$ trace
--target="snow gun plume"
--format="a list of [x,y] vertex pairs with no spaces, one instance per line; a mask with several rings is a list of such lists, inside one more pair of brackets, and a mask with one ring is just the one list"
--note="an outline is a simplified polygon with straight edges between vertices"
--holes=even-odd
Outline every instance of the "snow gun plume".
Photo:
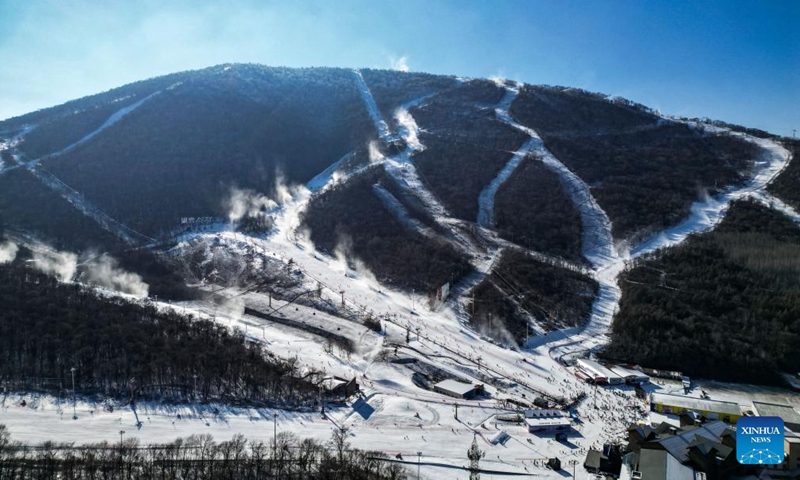
[[228,217],[231,222],[237,222],[243,218],[256,216],[261,213],[277,207],[277,203],[268,197],[253,190],[249,189],[240,189],[232,186],[230,195],[226,202],[226,206],[228,211]]
[[292,201],[297,194],[302,193],[306,190],[305,185],[291,185],[286,182],[285,177],[282,171],[277,170],[275,176],[274,193],[275,202],[279,205],[284,205]]
[[403,137],[407,144],[415,150],[422,150],[423,146],[418,137],[419,128],[413,116],[409,113],[407,109],[401,107],[396,110],[394,115],[398,125],[400,125]]
[[345,234],[341,234],[336,245],[333,252],[339,266],[344,274],[350,277],[357,276],[360,278],[373,282],[377,285],[378,283],[376,278],[366,265],[353,252],[353,241],[351,237]]
[[496,318],[492,320],[484,314],[477,314],[480,320],[477,322],[478,332],[483,335],[496,340],[508,346],[515,347],[520,347],[513,336],[502,323],[502,321]]
[[77,264],[78,256],[70,252],[61,252],[54,250],[36,248],[32,254],[31,265],[37,270],[48,275],[53,275],[63,282],[71,281],[77,271]]
[[375,141],[369,141],[368,147],[369,159],[371,163],[378,163],[384,160],[385,158],[384,154],[381,152],[377,142]]
[[82,273],[82,277],[87,283],[107,289],[140,297],[148,297],[149,285],[137,274],[125,270],[120,267],[116,259],[104,253],[98,257],[96,257],[81,266]]
[[405,55],[398,58],[391,56],[390,61],[391,69],[396,71],[405,72],[409,72],[410,70],[408,63],[408,59]]
[[223,298],[216,296],[218,297],[214,297],[214,302],[216,306],[216,311],[221,315],[236,321],[240,320],[244,314],[245,302],[240,298]]
[[8,263],[13,262],[19,249],[17,245],[12,242],[8,241],[0,244],[0,264]]
[[348,256],[352,249],[352,238],[348,235],[344,234],[340,234],[338,238],[337,243],[333,251],[333,253],[342,272],[347,273],[349,269]]
[[299,227],[294,230],[295,236],[295,241],[308,251],[313,252],[317,251],[315,246],[311,239],[311,230],[307,227]]

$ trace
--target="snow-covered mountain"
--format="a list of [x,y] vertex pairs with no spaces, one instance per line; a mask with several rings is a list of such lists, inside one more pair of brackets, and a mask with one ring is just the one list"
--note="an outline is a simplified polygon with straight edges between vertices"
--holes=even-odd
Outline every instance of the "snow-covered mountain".
[[[320,68],[296,69],[232,64],[151,79],[1,122],[0,219],[8,230],[72,251],[152,251],[173,266],[191,284],[260,291],[273,289],[277,276],[263,270],[273,261],[298,265],[308,276],[300,284],[307,287],[338,271],[426,302],[433,310],[448,309],[478,332],[508,344],[522,345],[531,336],[560,328],[581,330],[585,336],[576,342],[583,349],[603,346],[621,295],[618,275],[637,260],[719,224],[732,202],[750,197],[772,205],[766,186],[789,164],[790,152],[763,132],[733,126],[665,117],[652,109],[626,100],[571,88],[527,85],[503,80],[469,79],[406,72]],[[339,296],[349,286],[330,286]],[[314,262],[331,262],[321,271]],[[311,256],[312,266],[297,259]]]
[[[15,313],[0,318],[5,340],[0,374],[22,385],[32,377],[48,379],[55,395],[76,364],[80,390],[118,398],[129,390],[118,378],[138,377],[145,385],[130,384],[130,393],[192,403],[198,394],[221,405],[168,407],[145,403],[146,424],[133,405],[111,415],[86,398],[76,403],[78,421],[56,436],[51,427],[62,412],[59,397],[27,398],[37,409],[0,410],[0,420],[21,440],[114,441],[121,424],[145,443],[164,442],[176,436],[211,432],[218,441],[242,432],[254,440],[277,428],[324,441],[333,426],[359,448],[380,450],[397,457],[425,454],[425,472],[467,478],[460,466],[467,446],[479,436],[491,451],[482,464],[494,472],[559,477],[544,465],[554,455],[580,464],[586,448],[621,441],[629,424],[647,420],[647,407],[630,388],[593,389],[575,375],[571,361],[585,355],[719,379],[777,383],[776,372],[800,370],[794,347],[800,339],[800,213],[800,166],[791,160],[799,144],[755,130],[716,122],[671,118],[631,101],[569,88],[390,71],[224,65],[139,82],[0,123],[0,293]],[[567,445],[533,434],[515,417],[520,408],[545,405],[573,411],[580,419]],[[364,396],[343,405],[330,405],[324,417],[302,411],[321,399],[335,377],[359,381]],[[482,398],[454,400],[433,390],[432,384],[445,379],[486,386]],[[744,405],[773,393],[710,385],[702,388]],[[253,402],[253,396],[279,409],[233,408],[224,401]],[[70,282],[91,284],[96,296],[63,285],[30,269]],[[192,323],[184,313],[209,321]]]

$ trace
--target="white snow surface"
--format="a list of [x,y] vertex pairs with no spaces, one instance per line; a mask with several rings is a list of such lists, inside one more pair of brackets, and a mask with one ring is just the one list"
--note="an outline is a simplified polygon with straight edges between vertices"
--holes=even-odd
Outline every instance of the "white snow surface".
[[536,142],[533,138],[524,143],[506,164],[492,181],[482,191],[479,196],[479,209],[477,221],[478,225],[485,228],[494,228],[494,206],[496,194],[500,187],[511,175],[536,146]]
[[409,228],[422,234],[430,238],[434,238],[438,236],[431,228],[423,224],[411,215],[398,199],[382,185],[378,184],[373,185],[373,192],[381,201],[386,209],[393,214],[398,221]]
[[749,195],[749,197],[767,207],[777,211],[794,222],[800,224],[800,212],[773,195],[770,194],[764,190],[760,190]]
[[716,227],[723,219],[731,202],[751,196],[763,194],[767,185],[782,172],[788,164],[791,155],[787,149],[773,141],[739,134],[741,137],[759,146],[763,153],[763,158],[758,161],[755,167],[753,175],[750,180],[739,186],[733,186],[714,196],[707,196],[703,199],[695,202],[692,206],[690,216],[682,222],[654,236],[631,250],[630,255],[634,258],[651,253],[661,249],[679,244],[692,234],[708,231]]
[[325,187],[331,184],[337,178],[336,175],[342,164],[353,156],[353,152],[349,152],[306,183],[306,188],[312,192],[319,192]]
[[[495,111],[499,120],[532,137],[526,144],[526,151],[539,158],[543,164],[557,174],[565,190],[571,197],[581,216],[582,230],[582,255],[597,269],[619,260],[619,256],[616,250],[611,232],[611,222],[605,212],[594,199],[589,187],[585,182],[562,163],[547,149],[536,131],[517,122],[509,115],[509,107],[518,94],[522,84],[511,84],[505,81],[497,80],[498,85],[506,89],[507,93]],[[493,209],[493,199],[491,205],[487,203],[486,210]]]
[[[322,297],[334,305],[344,300],[349,312],[369,312],[381,318],[386,333],[378,335],[353,322],[305,306],[272,299],[272,311],[264,294],[225,289],[216,292],[231,300],[225,308],[196,301],[158,307],[180,309],[246,332],[249,339],[261,343],[281,358],[297,358],[303,371],[317,370],[348,378],[355,376],[363,387],[364,397],[341,407],[330,406],[327,419],[316,413],[220,406],[220,416],[211,414],[215,406],[138,404],[139,428],[129,406],[110,413],[84,399],[77,404],[78,420],[72,420],[69,402],[49,396],[27,395],[29,407],[18,407],[21,397],[13,392],[4,396],[0,416],[15,439],[30,443],[48,440],[84,442],[104,440],[118,441],[120,429],[146,443],[162,442],[190,434],[211,433],[219,441],[240,433],[251,439],[271,440],[273,412],[279,414],[278,430],[291,430],[299,436],[327,440],[336,425],[351,427],[351,442],[355,447],[379,450],[414,461],[418,450],[422,452],[424,478],[468,478],[468,472],[450,467],[467,465],[466,452],[475,433],[486,456],[482,468],[554,478],[562,476],[539,465],[545,458],[557,456],[564,462],[576,459],[580,477],[587,448],[600,446],[607,440],[624,438],[627,425],[647,419],[647,405],[636,397],[630,387],[590,388],[558,361],[561,356],[579,354],[603,345],[621,294],[616,280],[630,258],[680,242],[690,233],[715,226],[713,214],[668,231],[664,238],[635,248],[630,256],[620,256],[615,249],[608,218],[593,199],[589,187],[547,151],[534,131],[515,123],[506,113],[508,105],[498,109],[498,117],[529,134],[532,151],[557,173],[580,210],[583,225],[590,237],[584,252],[594,268],[593,275],[601,284],[588,325],[533,337],[523,349],[505,348],[471,330],[456,301],[428,309],[421,296],[394,290],[378,283],[368,270],[358,266],[357,258],[333,258],[317,251],[300,229],[300,215],[313,193],[336,182],[337,164],[316,177],[307,187],[293,190],[291,199],[275,210],[275,230],[264,236],[246,236],[220,226],[219,231],[185,234],[174,251],[179,252],[198,239],[217,243],[244,260],[252,250],[299,270],[305,290],[322,288]],[[504,398],[531,400],[538,395],[567,400],[581,393],[590,396],[576,408],[583,422],[575,425],[569,443],[555,442],[551,435],[530,435],[524,427],[500,421],[496,415],[506,412],[497,400]],[[398,356],[416,359],[460,379],[483,382],[494,395],[491,399],[457,401],[459,420],[453,418],[455,400],[415,386],[407,367],[381,359],[381,351],[393,358],[393,345],[398,345]],[[408,148],[396,157],[380,159],[410,194],[418,195],[437,221],[457,234],[456,223],[431,193],[413,167],[410,157],[422,148],[413,119],[404,108],[395,115]],[[698,205],[698,211],[723,211],[731,201],[746,195],[766,199],[762,188],[787,164],[789,152],[770,141],[759,142],[767,153],[752,182]],[[244,305],[302,323],[326,326],[358,342],[356,351],[349,356],[327,351],[315,334],[242,314]],[[468,239],[462,245],[475,255],[476,279],[489,272],[502,247],[481,251]],[[512,436],[504,445],[491,445],[487,440],[501,430]],[[729,385],[727,395],[742,399],[751,393]],[[371,96],[362,79],[362,96],[367,104]],[[385,124],[375,107],[373,121]]]
[[384,121],[371,93],[359,70],[353,70],[356,81],[356,85],[369,114],[378,132],[380,138],[384,139],[388,139],[391,135],[389,128],[385,121]]
[[138,108],[143,104],[152,98],[161,93],[161,91],[157,91],[128,106],[121,109],[113,114],[99,127],[82,138],[66,147],[56,152],[51,153],[31,162],[33,164],[37,164],[43,160],[63,155],[71,151],[89,141],[93,138],[118,122],[123,118]]

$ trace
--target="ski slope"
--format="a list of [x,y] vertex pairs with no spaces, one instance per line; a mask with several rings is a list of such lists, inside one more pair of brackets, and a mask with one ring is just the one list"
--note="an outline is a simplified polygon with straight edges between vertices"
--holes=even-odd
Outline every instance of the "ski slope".
[[506,89],[507,93],[499,106],[495,110],[498,119],[510,126],[532,137],[526,144],[531,154],[539,158],[546,167],[556,173],[562,185],[573,201],[581,216],[582,232],[582,254],[595,268],[599,268],[619,260],[611,230],[611,223],[607,215],[594,198],[588,185],[562,163],[545,147],[543,142],[535,130],[517,123],[509,114],[509,107],[518,94],[522,84],[510,84],[501,80],[497,80],[498,85]]
[[334,183],[337,178],[337,174],[339,170],[345,162],[353,157],[353,152],[349,152],[306,183],[306,188],[313,193],[319,192],[324,188]]
[[629,255],[620,257],[596,270],[595,277],[600,283],[600,293],[594,303],[592,317],[581,332],[564,332],[563,338],[554,342],[549,342],[539,347],[539,352],[557,356],[581,354],[597,349],[606,344],[613,316],[618,308],[621,292],[618,285],[618,276],[632,260],[678,245],[691,235],[712,230],[722,221],[730,205],[734,201],[750,197],[763,200],[767,205],[780,211],[793,219],[793,210],[787,206],[782,206],[776,201],[768,201],[771,197],[766,191],[766,186],[780,174],[787,166],[791,156],[789,151],[779,144],[773,141],[742,135],[745,139],[758,145],[762,152],[762,158],[757,159],[750,179],[739,186],[733,186],[714,196],[709,196],[694,203],[688,218],[676,225],[654,235],[649,239],[631,248]]
[[[61,150],[31,161],[25,161],[24,155],[15,148],[23,140],[25,135],[34,129],[35,125],[27,126],[9,142],[5,145],[17,165],[11,168],[6,167],[6,171],[12,168],[24,167],[42,183],[57,193],[80,212],[93,220],[102,228],[131,246],[144,246],[158,243],[158,241],[133,229],[114,219],[87,199],[79,192],[48,171],[40,164],[42,160],[62,155],[89,141],[96,136],[116,123],[155,96],[162,92],[158,91],[114,113],[97,129],[70,145]],[[0,168],[0,175],[4,172]]]
[[126,107],[122,108],[113,114],[99,127],[75,142],[60,150],[46,155],[40,158],[31,161],[28,165],[38,165],[41,161],[63,155],[86,143],[96,136],[115,124],[152,98],[160,94],[162,91],[157,91]]
[[500,187],[511,175],[516,170],[520,164],[531,152],[536,147],[536,143],[534,139],[530,139],[524,143],[506,164],[488,186],[483,189],[479,196],[479,209],[477,221],[478,225],[485,228],[494,228],[494,207],[496,194]]
[[766,195],[766,186],[780,174],[788,164],[791,156],[790,152],[782,146],[773,141],[754,137],[747,135],[740,135],[745,139],[759,146],[763,153],[763,157],[757,161],[751,179],[738,186],[732,186],[714,196],[708,196],[692,204],[690,216],[680,223],[652,237],[632,249],[630,253],[633,259],[681,243],[691,234],[705,232],[715,228],[723,219],[731,202],[751,196]]
[[389,128],[385,121],[384,121],[371,93],[359,70],[353,70],[357,88],[367,109],[369,115],[378,132],[379,139],[389,139],[391,135]]
[[[223,406],[139,404],[136,414],[126,407],[110,413],[84,399],[78,403],[78,420],[71,420],[69,405],[56,398],[28,396],[30,407],[19,407],[19,395],[4,395],[0,417],[16,439],[31,442],[55,439],[62,441],[117,441],[120,429],[148,444],[194,434],[210,433],[219,441],[240,433],[251,439],[270,440],[273,414],[278,414],[278,430],[291,430],[299,436],[327,440],[334,428],[343,425],[351,428],[350,441],[354,447],[379,450],[413,460],[422,452],[424,478],[467,478],[465,453],[475,434],[486,454],[481,466],[496,471],[552,478],[564,477],[543,467],[544,459],[557,456],[564,462],[577,461],[580,477],[587,448],[623,438],[628,424],[647,420],[647,405],[628,387],[594,389],[579,380],[558,360],[566,355],[585,354],[604,345],[621,295],[617,280],[631,259],[681,243],[689,234],[715,228],[732,200],[751,196],[796,217],[797,213],[768,196],[763,189],[788,162],[788,151],[769,141],[759,143],[766,153],[749,183],[695,203],[691,217],[634,248],[628,256],[617,253],[609,219],[592,195],[589,187],[546,149],[536,132],[515,122],[507,112],[520,87],[503,83],[507,91],[496,112],[499,119],[530,137],[493,181],[495,192],[529,153],[556,173],[580,212],[583,229],[583,253],[592,266],[591,272],[578,265],[561,265],[593,276],[601,285],[588,322],[583,328],[565,329],[535,336],[522,348],[506,348],[470,329],[464,309],[465,294],[488,274],[504,248],[514,246],[479,228],[485,246],[462,232],[462,221],[452,218],[413,166],[412,156],[424,148],[408,104],[394,112],[399,131],[392,135],[359,72],[355,72],[360,93],[382,139],[401,138],[407,146],[401,153],[377,159],[407,194],[416,196],[462,251],[470,254],[476,272],[451,290],[457,300],[429,307],[422,295],[386,288],[353,258],[332,257],[317,251],[301,230],[301,214],[312,195],[350,177],[338,174],[347,154],[293,193],[290,201],[276,207],[274,231],[260,236],[243,235],[220,225],[218,231],[186,234],[170,253],[179,255],[198,239],[222,247],[245,263],[256,252],[283,268],[290,264],[301,279],[297,291],[320,291],[320,300],[338,308],[337,315],[301,303],[275,299],[254,291],[244,292],[231,287],[215,291],[230,301],[224,305],[193,302],[157,305],[205,317],[245,332],[250,341],[263,343],[268,350],[285,359],[297,358],[302,372],[316,371],[358,380],[365,396],[340,407],[330,406],[327,418],[316,413]],[[528,401],[540,396],[565,403],[581,395],[590,396],[575,408],[584,422],[576,425],[568,443],[557,442],[549,435],[532,435],[521,426],[501,422],[496,415],[508,412],[499,401],[507,398]],[[494,396],[490,399],[456,401],[415,385],[407,368],[391,360],[406,358],[459,379],[484,383]],[[350,355],[327,351],[319,337],[305,330],[243,314],[243,306],[277,314],[298,324],[325,326],[357,342],[358,348]],[[83,197],[35,165],[28,169],[95,220],[136,242],[145,240],[91,208]],[[390,192],[377,184],[372,190],[396,219],[426,235],[442,236],[414,218]],[[363,327],[357,320],[368,314],[380,319],[385,330],[380,335]],[[487,440],[502,430],[512,436],[505,445],[493,445]],[[494,192],[485,203],[485,211],[492,212]],[[454,418],[454,403],[459,404],[459,419]],[[272,262],[255,265],[266,271]],[[542,256],[554,264],[564,260]]]
[[800,224],[800,212],[773,195],[770,194],[764,190],[762,190],[749,194],[749,197],[767,207],[780,213],[794,222]]
[[429,227],[423,224],[411,215],[398,199],[382,185],[377,184],[373,186],[373,192],[383,204],[386,209],[402,224],[408,228],[430,238],[435,238],[439,235]]
[[37,179],[57,193],[80,212],[93,220],[102,228],[131,246],[139,246],[158,243],[158,241],[131,228],[111,217],[88,200],[80,193],[49,172],[40,165],[31,164],[26,167]]

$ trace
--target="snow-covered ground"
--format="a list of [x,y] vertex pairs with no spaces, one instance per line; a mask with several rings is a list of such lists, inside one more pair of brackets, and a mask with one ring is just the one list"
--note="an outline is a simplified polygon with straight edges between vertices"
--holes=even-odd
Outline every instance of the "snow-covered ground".
[[611,232],[611,223],[607,215],[594,198],[588,185],[554,156],[546,147],[536,131],[518,123],[510,116],[509,109],[511,104],[521,88],[521,84],[510,84],[505,81],[497,80],[498,85],[508,90],[501,105],[496,110],[496,115],[501,121],[530,136],[530,152],[541,160],[544,165],[557,174],[565,190],[569,194],[580,213],[582,226],[582,254],[596,269],[605,266],[619,259]]
[[[211,433],[219,441],[240,433],[251,439],[271,440],[273,415],[277,414],[278,431],[289,430],[300,436],[328,440],[333,429],[342,424],[352,429],[351,441],[354,447],[381,450],[413,462],[421,451],[424,478],[468,478],[467,471],[452,468],[467,465],[466,453],[475,433],[486,456],[482,468],[554,478],[564,476],[541,466],[546,458],[558,456],[571,475],[570,461],[577,461],[578,477],[586,478],[581,466],[587,449],[624,436],[628,424],[648,420],[647,404],[636,398],[630,387],[594,388],[580,381],[557,360],[564,355],[591,350],[603,345],[621,294],[616,280],[631,258],[679,243],[690,233],[715,227],[729,202],[747,195],[764,199],[763,188],[788,162],[788,152],[768,141],[761,143],[767,155],[749,184],[695,204],[698,215],[624,255],[618,254],[607,217],[592,196],[588,186],[547,151],[536,132],[516,123],[507,113],[518,86],[505,86],[508,102],[496,110],[499,118],[532,137],[525,145],[558,175],[581,212],[584,235],[584,253],[594,269],[589,273],[601,283],[588,325],[532,337],[523,349],[504,348],[470,329],[459,298],[429,307],[424,297],[381,286],[355,259],[334,258],[317,251],[300,229],[300,215],[313,193],[345,178],[336,173],[347,156],[292,193],[291,199],[275,208],[275,227],[268,235],[246,236],[221,225],[216,231],[186,234],[172,252],[176,255],[203,240],[245,260],[254,252],[278,265],[291,265],[301,279],[297,291],[318,291],[322,301],[344,306],[350,320],[302,304],[272,299],[265,294],[228,288],[215,291],[229,301],[221,303],[187,302],[179,304],[159,304],[161,308],[179,309],[245,331],[248,337],[284,359],[296,358],[303,370],[358,379],[365,396],[345,406],[330,408],[327,419],[316,413],[217,406],[171,406],[140,404],[137,411],[140,427],[131,408],[117,408],[113,413],[82,399],[77,406],[78,420],[71,420],[71,405],[52,397],[27,397],[29,407],[20,407],[18,394],[4,395],[0,422],[8,425],[14,438],[26,442],[50,440],[83,442],[118,439],[121,430],[147,444],[199,433]],[[452,293],[461,296],[489,272],[505,245],[495,239],[482,248],[461,231],[416,172],[410,156],[423,149],[413,118],[405,107],[397,111],[398,134],[407,146],[399,155],[377,159],[407,192],[420,198],[437,222],[447,227],[456,243],[472,254],[476,273]],[[505,412],[500,401],[508,398],[528,402],[541,395],[556,401],[566,401],[586,395],[577,408],[580,419],[566,443],[556,442],[551,435],[529,434],[522,426],[501,422],[496,416]],[[416,386],[408,366],[393,362],[395,345],[398,357],[411,359],[456,378],[485,383],[493,398],[459,402],[458,419],[454,418],[454,400]],[[351,355],[329,350],[313,332],[242,314],[244,305],[302,324],[324,327],[356,342],[356,349]],[[744,405],[763,394],[743,385],[707,386],[712,398],[734,399]],[[382,138],[392,137],[365,83],[360,78],[359,89]],[[362,326],[355,317],[358,312],[380,318],[386,332],[378,335]],[[388,191],[375,191],[400,218],[410,217]],[[502,429],[512,436],[504,445],[492,445],[487,440]],[[781,390],[769,398],[797,398]],[[672,392],[673,384],[658,387]],[[409,221],[410,228],[424,228]]]
[[[520,164],[524,158],[528,156],[533,149],[537,147],[534,135],[531,139],[525,142],[506,164],[492,181],[484,188],[479,197],[479,209],[477,221],[478,225],[487,228],[494,228],[494,209],[495,197],[501,185],[507,180]],[[501,83],[500,85],[507,91],[499,103],[495,108],[496,114],[500,120],[514,128],[523,130],[528,133],[528,131],[512,120],[508,111],[513,101],[519,93],[519,88],[511,88]]]
[[766,195],[766,186],[783,171],[788,164],[790,157],[790,152],[779,144],[773,141],[742,135],[742,137],[758,145],[763,153],[763,158],[758,161],[755,167],[753,175],[750,180],[739,186],[733,186],[714,196],[709,196],[694,203],[691,208],[691,213],[689,217],[679,224],[660,233],[632,249],[630,255],[634,258],[654,252],[658,250],[676,245],[684,241],[688,235],[708,231],[714,228],[723,220],[729,206],[734,201],[752,196],[756,197]]
[[800,224],[800,212],[773,195],[764,190],[760,190],[750,194],[749,197],[767,207],[779,212],[794,222]]
[[[721,222],[728,208],[733,201],[749,197],[757,198],[771,198],[766,192],[766,186],[785,169],[790,159],[790,152],[774,141],[741,135],[745,139],[757,144],[763,152],[763,157],[757,161],[750,180],[739,186],[733,186],[714,196],[708,196],[692,205],[690,216],[681,223],[655,235],[633,248],[625,256],[617,256],[605,262],[595,272],[595,277],[600,283],[600,292],[594,304],[592,316],[582,332],[575,334],[574,331],[564,332],[563,339],[547,346],[538,347],[540,353],[548,352],[559,357],[569,354],[579,354],[596,349],[607,343],[607,334],[610,328],[613,316],[617,309],[621,295],[617,280],[619,275],[633,259],[680,244],[691,234],[705,232],[713,229]],[[790,207],[780,208],[777,202],[766,203],[791,217]]]
[[[385,452],[393,457],[399,453],[406,460],[417,462],[416,452],[422,452],[422,478],[435,479],[442,478],[465,479],[469,477],[468,471],[452,468],[469,465],[466,454],[476,432],[480,448],[487,453],[481,464],[482,468],[502,472],[528,473],[547,478],[561,478],[560,474],[544,468],[545,459],[557,456],[565,463],[575,459],[580,475],[586,449],[597,445],[598,439],[604,435],[598,422],[587,422],[576,427],[568,443],[556,442],[551,435],[532,435],[519,425],[496,420],[497,410],[460,402],[456,421],[452,404],[430,402],[396,395],[369,392],[366,397],[345,407],[328,409],[328,417],[324,418],[318,413],[206,405],[160,406],[139,402],[135,413],[129,408],[117,408],[111,413],[101,405],[80,401],[76,406],[77,420],[72,419],[72,404],[69,398],[24,396],[29,406],[19,407],[22,396],[5,395],[0,411],[0,421],[8,426],[14,438],[30,443],[52,440],[56,430],[60,441],[80,443],[101,441],[118,442],[122,430],[124,438],[137,438],[144,444],[169,441],[194,434],[212,434],[217,441],[227,440],[239,433],[252,440],[271,441],[275,424],[278,431],[290,431],[301,437],[327,441],[336,426],[343,424],[350,428],[350,442],[354,447]],[[637,401],[627,391],[616,395],[598,395],[598,410],[588,405],[584,409],[592,415],[602,415],[601,410],[617,403],[622,414],[622,406],[634,405]],[[501,429],[512,437],[504,444],[492,445],[488,440]],[[137,414],[142,426],[137,428]]]
[[356,81],[356,85],[362,98],[362,99],[367,107],[368,112],[378,132],[379,138],[384,139],[388,139],[391,135],[389,128],[385,121],[384,121],[371,93],[359,70],[355,70],[353,71]]
[[536,146],[536,142],[533,138],[523,144],[520,148],[505,165],[494,179],[481,191],[479,198],[479,208],[477,224],[485,228],[494,228],[494,206],[496,194],[500,187],[512,174]]

